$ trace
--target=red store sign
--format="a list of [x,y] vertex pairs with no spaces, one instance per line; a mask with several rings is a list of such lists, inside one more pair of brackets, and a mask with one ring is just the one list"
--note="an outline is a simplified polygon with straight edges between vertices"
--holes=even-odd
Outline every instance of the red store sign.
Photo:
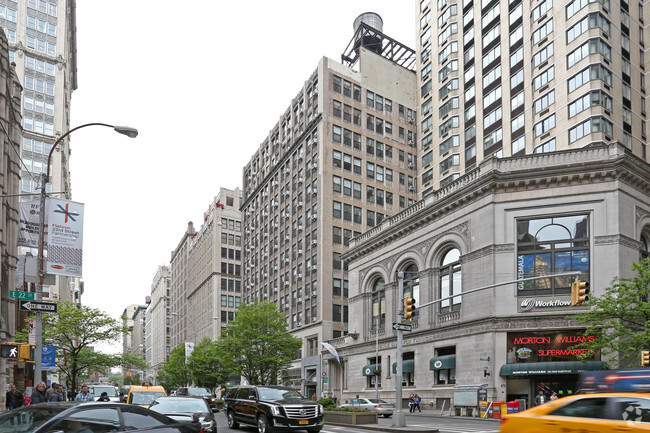
[[558,333],[509,333],[507,345],[507,363],[520,363],[554,361],[573,361],[578,360],[578,355],[589,355],[588,360],[599,360],[599,354],[592,349],[580,348],[574,348],[577,344],[585,342],[592,342],[596,339],[594,335],[585,336],[577,331],[566,331]]

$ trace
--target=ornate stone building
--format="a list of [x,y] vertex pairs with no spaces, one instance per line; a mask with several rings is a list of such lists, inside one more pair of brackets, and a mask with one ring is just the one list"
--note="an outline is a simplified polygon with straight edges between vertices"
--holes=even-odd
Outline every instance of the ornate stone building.
[[350,319],[348,336],[331,341],[341,358],[341,366],[328,354],[324,356],[330,381],[328,389],[344,400],[359,395],[375,396],[375,380],[379,380],[379,397],[395,400],[396,332],[392,329],[402,302],[398,297],[397,272],[404,272],[404,294],[414,297],[419,305],[441,300],[418,311],[411,322],[413,331],[404,335],[403,377],[404,395],[419,393],[425,403],[439,408],[453,404],[454,391],[459,387],[483,387],[490,400],[530,399],[541,389],[567,394],[575,391],[578,370],[603,368],[604,360],[596,353],[587,365],[581,364],[569,349],[582,329],[571,320],[571,315],[588,307],[570,307],[571,276],[507,284],[463,295],[470,290],[521,278],[575,271],[581,280],[590,282],[593,294],[600,296],[615,276],[631,276],[632,264],[647,256],[650,244],[650,165],[619,144],[608,144],[581,149],[515,157],[486,159],[474,170],[355,239],[344,259],[348,263],[350,280]]

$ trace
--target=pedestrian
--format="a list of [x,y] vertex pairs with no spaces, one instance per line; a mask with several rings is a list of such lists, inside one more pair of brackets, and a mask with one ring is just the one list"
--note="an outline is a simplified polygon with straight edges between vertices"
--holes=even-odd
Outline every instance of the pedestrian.
[[46,399],[46,401],[50,402],[50,398],[55,389],[57,385],[56,383],[52,383],[52,385],[48,388],[47,388],[45,393]]
[[553,401],[558,399],[558,396],[556,392],[553,392],[551,396],[550,395],[550,400]]
[[22,406],[24,402],[23,396],[21,392],[17,390],[15,384],[10,384],[10,390],[6,394],[6,401],[5,405],[8,410],[11,410]]
[[97,401],[106,402],[110,402],[110,398],[108,397],[107,392],[102,392],[100,396]]
[[94,401],[93,395],[89,393],[88,387],[87,385],[83,385],[80,393],[76,395],[75,401]]
[[410,394],[408,400],[409,407],[409,411],[411,414],[414,410],[414,395],[412,394]]
[[44,382],[40,382],[32,392],[31,397],[30,405],[38,404],[47,402],[45,391],[46,386]]
[[337,397],[336,395],[332,395],[332,400],[333,400],[336,405],[337,403]]
[[60,384],[53,384],[52,389],[53,387],[53,391],[50,397],[49,402],[56,402],[65,401],[65,398],[63,392],[63,386]]
[[311,398],[312,401],[316,401],[317,399],[316,393],[313,393],[312,397]]
[[537,395],[535,399],[535,403],[536,405],[540,405],[546,403],[547,401],[547,399],[542,390],[540,390],[538,395]]
[[421,412],[422,412],[420,406],[421,399],[418,394],[415,394],[413,398],[414,407],[413,412],[415,412],[416,407],[418,411]]

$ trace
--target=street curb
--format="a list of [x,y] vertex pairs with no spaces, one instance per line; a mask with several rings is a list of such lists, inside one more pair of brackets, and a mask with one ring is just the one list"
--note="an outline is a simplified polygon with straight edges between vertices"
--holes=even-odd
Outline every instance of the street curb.
[[440,429],[434,428],[424,428],[424,429],[411,426],[397,427],[377,425],[359,424],[355,425],[351,424],[335,423],[326,423],[326,425],[331,426],[337,426],[374,431],[383,432],[392,432],[396,433],[398,432],[421,433],[438,433]]

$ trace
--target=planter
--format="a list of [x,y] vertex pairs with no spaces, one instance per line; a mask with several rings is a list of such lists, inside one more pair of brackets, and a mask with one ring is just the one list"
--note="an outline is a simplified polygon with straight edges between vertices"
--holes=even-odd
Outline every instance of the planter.
[[378,424],[378,414],[375,412],[359,412],[337,411],[325,411],[324,420],[325,423],[338,424],[348,424],[352,425],[363,424]]

